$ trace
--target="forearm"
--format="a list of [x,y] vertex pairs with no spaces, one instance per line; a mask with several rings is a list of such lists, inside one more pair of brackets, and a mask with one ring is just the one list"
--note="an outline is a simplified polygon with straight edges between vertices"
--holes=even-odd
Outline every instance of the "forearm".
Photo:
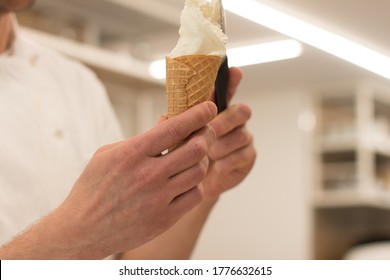
[[203,202],[188,213],[172,227],[167,231],[153,240],[146,244],[133,250],[124,253],[120,255],[120,259],[159,259],[163,260],[176,259],[188,259],[190,258],[199,236],[204,225],[210,213],[216,202],[216,200],[209,200],[211,201],[204,200]]
[[[76,224],[77,222],[68,218],[65,220],[61,211],[55,211],[44,218],[27,230],[19,235],[12,241],[0,248],[0,259],[41,259],[45,260],[50,259],[99,259],[105,257],[105,252],[91,248],[83,241],[85,237],[82,236],[82,232]],[[67,224],[66,221],[72,221]]]

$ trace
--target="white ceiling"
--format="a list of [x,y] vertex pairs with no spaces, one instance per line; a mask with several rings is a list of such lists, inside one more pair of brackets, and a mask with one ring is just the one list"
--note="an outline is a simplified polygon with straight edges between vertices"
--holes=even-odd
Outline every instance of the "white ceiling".
[[[134,44],[141,42],[148,43],[151,47],[150,58],[164,57],[170,51],[177,42],[180,11],[184,5],[185,0],[69,0],[65,1],[57,0],[38,0],[35,9],[40,10],[57,8],[56,17],[62,17],[72,16],[99,23],[101,28],[105,30],[108,38],[122,38]],[[390,25],[390,0],[385,0],[257,0],[265,3],[339,34],[347,37],[384,53],[390,55],[390,37],[387,30]],[[304,51],[302,56],[296,59],[258,65],[243,68],[245,77],[244,87],[260,89],[305,84],[311,84],[331,80],[365,78],[381,79],[375,75],[309,46],[304,46]],[[246,41],[267,41],[286,37],[227,12],[227,30],[229,38],[229,45],[233,46]]]
[[[279,9],[292,15],[308,21],[328,30],[353,40],[390,56],[390,38],[387,28],[390,24],[390,19],[389,15],[390,7],[390,1],[386,0],[339,0],[335,1],[323,0],[258,0],[258,1]],[[249,79],[261,81],[263,87],[288,86],[302,84],[310,84],[332,80],[349,79],[374,79],[385,80],[373,74],[309,46],[305,46],[303,54],[300,58],[291,60],[255,66],[245,70]]]

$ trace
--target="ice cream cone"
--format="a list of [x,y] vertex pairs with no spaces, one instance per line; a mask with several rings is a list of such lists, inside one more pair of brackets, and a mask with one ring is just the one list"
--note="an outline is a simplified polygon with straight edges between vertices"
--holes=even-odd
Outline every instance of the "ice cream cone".
[[[221,25],[221,2],[216,0],[211,1],[199,0],[186,0],[185,5],[180,18],[180,27],[179,31],[180,37],[177,44],[166,59],[166,89],[167,117],[171,118],[204,101],[210,100],[214,85],[222,59],[226,56],[226,45],[227,37]],[[167,149],[171,151],[174,147]],[[180,146],[180,143],[174,146]]]
[[210,55],[189,55],[173,58],[166,57],[166,86],[167,108],[167,117],[170,118],[177,115],[198,104],[205,101],[210,100],[214,84],[221,61],[221,57]]

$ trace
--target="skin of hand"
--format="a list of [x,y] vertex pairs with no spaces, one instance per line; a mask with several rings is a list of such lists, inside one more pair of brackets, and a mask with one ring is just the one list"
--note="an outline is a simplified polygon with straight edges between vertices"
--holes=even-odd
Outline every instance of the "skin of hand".
[[[35,226],[19,237],[23,252],[18,251],[18,238],[15,239],[16,243],[0,250],[0,257],[4,259],[14,258],[69,259],[100,258],[137,247],[158,236],[174,224],[186,213],[202,201],[203,191],[201,185],[208,168],[208,155],[209,148],[215,140],[214,129],[207,124],[216,116],[216,106],[211,102],[204,102],[178,116],[157,125],[148,132],[121,142],[103,147],[96,152],[75,184],[70,194],[61,206]],[[184,140],[184,144],[166,155],[161,155],[162,151]]]
[[[202,229],[220,194],[238,185],[248,174],[252,168],[256,158],[256,152],[253,143],[253,137],[247,130],[245,126],[250,117],[251,113],[250,109],[246,105],[238,104],[229,107],[209,123],[214,127],[217,135],[217,139],[211,147],[209,153],[210,165],[205,179],[203,182],[205,192],[203,201],[183,217],[171,228],[156,238],[144,245],[120,255],[122,259],[189,259]],[[230,77],[228,89],[229,101],[232,99],[242,78],[242,73],[240,69],[236,68],[230,68]],[[166,117],[162,116],[159,120],[159,123],[166,121]]]
[[[236,104],[230,106],[210,122],[216,133],[216,140],[210,149],[209,154],[210,163],[208,172],[203,182],[205,191],[205,200],[217,200],[220,194],[236,186],[245,179],[251,170],[256,160],[256,151],[254,146],[252,134],[247,130],[246,125],[251,116],[251,110],[246,104]],[[228,104],[232,100],[242,79],[242,73],[239,68],[231,67],[228,89]]]

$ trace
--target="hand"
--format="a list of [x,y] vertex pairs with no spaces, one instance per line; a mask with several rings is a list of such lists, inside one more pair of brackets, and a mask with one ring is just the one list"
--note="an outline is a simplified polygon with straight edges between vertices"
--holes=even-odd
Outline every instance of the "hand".
[[[214,128],[217,139],[210,149],[209,153],[210,163],[208,172],[204,181],[205,197],[207,199],[214,200],[218,198],[221,193],[236,186],[248,175],[254,164],[256,157],[256,152],[253,143],[253,138],[245,126],[251,116],[251,111],[249,107],[242,104],[237,104],[229,107],[215,118],[210,124]],[[230,77],[228,89],[228,103],[232,99],[242,78],[242,72],[237,68],[230,68]]]
[[[217,199],[221,193],[235,186],[245,178],[251,169],[254,163],[256,155],[251,134],[246,130],[245,125],[250,117],[250,109],[244,105],[236,105],[230,107],[225,111],[217,116],[210,124],[215,129],[218,139],[209,151],[209,157],[211,161],[205,180],[203,182],[205,193],[203,202],[191,211],[166,232],[150,242],[132,251],[121,256],[126,259],[187,259],[190,257],[197,240],[207,218]],[[232,98],[241,79],[242,75],[239,69],[232,67],[230,74],[229,99]],[[167,121],[167,117],[163,116],[159,118],[159,125]]]
[[[203,180],[208,168],[208,160],[207,153],[215,138],[214,130],[207,124],[216,116],[216,106],[211,102],[205,102],[178,116],[162,122],[146,133],[122,142],[103,147],[95,154],[78,180],[69,196],[59,209],[56,218],[62,229],[62,233],[66,232],[61,242],[69,248],[73,246],[86,252],[99,252],[99,257],[104,257],[111,254],[132,249],[152,239],[166,230],[203,199],[203,191],[200,184]],[[184,144],[168,154],[161,156],[161,152],[173,145],[184,140]]]

